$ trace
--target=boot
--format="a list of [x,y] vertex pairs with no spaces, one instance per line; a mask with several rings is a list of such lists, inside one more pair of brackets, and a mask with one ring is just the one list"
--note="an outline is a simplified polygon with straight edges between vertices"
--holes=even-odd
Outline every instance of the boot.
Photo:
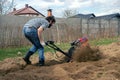
[[26,63],[27,64],[31,64],[31,61],[29,59],[23,58],[23,59]]
[[42,61],[38,61],[40,62],[35,65],[37,66],[44,66],[45,64],[44,60]]
[[26,63],[27,64],[31,64],[31,61],[29,60],[30,56],[34,53],[32,51],[28,51],[26,55],[23,59]]
[[39,61],[39,65],[42,66],[44,66],[45,65],[44,60],[43,61]]

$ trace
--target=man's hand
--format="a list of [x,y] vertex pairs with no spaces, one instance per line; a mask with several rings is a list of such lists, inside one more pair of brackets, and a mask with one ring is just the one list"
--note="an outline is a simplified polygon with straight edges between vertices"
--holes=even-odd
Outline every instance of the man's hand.
[[46,45],[44,41],[42,41],[41,44],[43,47]]

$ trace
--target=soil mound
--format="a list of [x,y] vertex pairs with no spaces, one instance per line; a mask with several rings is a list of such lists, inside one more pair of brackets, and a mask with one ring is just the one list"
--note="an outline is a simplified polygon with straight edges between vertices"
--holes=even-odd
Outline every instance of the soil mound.
[[[93,54],[92,56],[92,57],[93,59],[89,58],[89,55],[87,59],[86,56],[84,60],[84,58],[80,59],[75,59],[77,58],[77,55],[74,59],[78,60],[77,62],[75,61],[68,63],[66,63],[58,59],[52,57],[54,56],[49,54],[51,53],[46,53],[46,65],[41,67],[38,67],[34,65],[38,60],[38,56],[35,56],[31,57],[32,65],[25,65],[25,64],[21,57],[14,58],[10,58],[6,59],[5,60],[0,62],[0,80],[120,80],[120,43],[112,43],[112,44],[100,46],[97,48],[92,48],[88,50],[88,48],[86,51],[86,48],[82,49],[85,54],[90,54],[90,55],[95,53],[95,59]],[[96,53],[99,53],[99,51],[101,52],[103,57],[101,59],[97,60],[96,59]],[[79,52],[79,48],[75,53],[76,55],[77,53],[77,51],[81,54],[79,55],[78,56],[82,55],[85,56],[80,52]],[[60,54],[61,56],[61,53],[57,53]]]
[[100,52],[99,48],[95,47],[90,48],[92,47],[77,47],[73,53],[73,55],[72,56],[74,61],[82,62],[89,61],[94,61],[98,60],[102,58],[102,52]]

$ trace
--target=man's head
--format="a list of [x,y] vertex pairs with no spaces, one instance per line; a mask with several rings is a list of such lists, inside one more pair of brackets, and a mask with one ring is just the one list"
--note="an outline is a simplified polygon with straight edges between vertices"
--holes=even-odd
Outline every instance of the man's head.
[[48,15],[46,16],[52,16],[52,9],[48,9],[47,12],[48,10]]
[[49,28],[53,25],[51,24],[54,24],[56,21],[54,16],[49,16],[47,17],[46,18],[46,19],[49,23],[48,29]]
[[49,28],[53,25],[51,24],[54,24],[56,22],[55,18],[52,14],[52,9],[48,9],[47,12],[48,10],[48,14],[46,18],[46,19],[49,23],[48,29]]

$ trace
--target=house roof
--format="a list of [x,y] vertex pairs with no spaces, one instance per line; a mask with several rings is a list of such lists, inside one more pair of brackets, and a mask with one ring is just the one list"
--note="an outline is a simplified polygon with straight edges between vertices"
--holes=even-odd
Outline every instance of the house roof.
[[93,14],[79,14],[69,17],[72,18],[92,18],[96,16],[92,13]]
[[113,13],[115,14],[111,14],[102,16],[95,17],[98,19],[98,18],[107,19],[111,19],[116,18],[116,19],[120,18],[120,14],[118,13]]
[[9,13],[11,15],[19,15],[28,14],[41,15],[44,17],[46,17],[44,15],[32,7],[27,5],[25,8],[22,8],[18,10],[15,10]]

